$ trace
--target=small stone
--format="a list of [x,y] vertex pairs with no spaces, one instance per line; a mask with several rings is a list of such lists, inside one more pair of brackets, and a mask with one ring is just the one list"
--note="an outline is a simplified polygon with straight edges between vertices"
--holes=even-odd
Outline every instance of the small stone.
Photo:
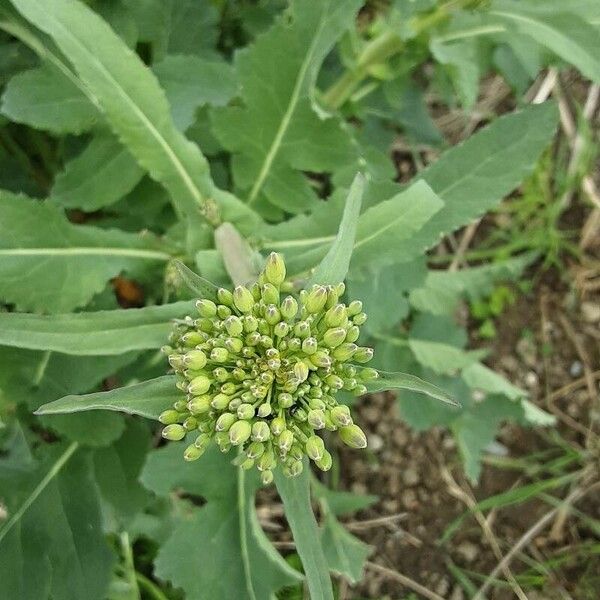
[[471,563],[476,559],[480,552],[478,547],[470,541],[465,541],[460,543],[456,549],[458,553],[466,562]]
[[589,323],[595,323],[600,321],[600,303],[588,301],[581,303],[581,313],[584,320]]
[[444,577],[442,577],[434,589],[435,592],[439,595],[443,597],[446,597],[446,595],[450,588],[450,582],[448,578]]
[[528,388],[537,388],[539,384],[539,379],[537,375],[534,371],[529,371],[525,376],[525,383]]
[[460,585],[456,585],[453,589],[451,595],[449,596],[449,600],[464,600],[464,592]]
[[393,440],[394,444],[400,447],[405,447],[409,440],[407,433],[405,429],[399,427],[393,431]]
[[380,435],[372,434],[368,436],[368,446],[373,452],[377,452],[381,450],[384,446],[384,442]]
[[408,486],[414,486],[418,484],[420,480],[420,477],[417,469],[411,466],[404,470],[402,477],[404,482]]
[[569,372],[570,376],[574,378],[577,378],[581,376],[583,372],[583,366],[581,362],[577,360],[570,365]]

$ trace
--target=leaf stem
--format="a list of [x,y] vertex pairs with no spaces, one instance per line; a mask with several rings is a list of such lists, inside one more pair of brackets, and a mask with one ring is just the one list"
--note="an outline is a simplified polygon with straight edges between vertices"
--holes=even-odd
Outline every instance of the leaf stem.
[[123,531],[120,535],[121,547],[125,565],[125,569],[130,586],[133,600],[139,600],[141,598],[137,580],[135,567],[131,545],[129,535],[127,531]]
[[29,496],[0,531],[0,543],[5,538],[12,528],[22,517],[28,509],[44,490],[54,477],[56,477],[66,463],[79,447],[78,442],[72,442],[56,461],[47,473]]
[[146,592],[156,600],[169,600],[168,598],[156,584],[150,579],[141,573],[135,571],[135,577],[137,581]]
[[240,548],[241,552],[247,592],[250,600],[257,600],[256,594],[252,584],[250,558],[248,547],[247,516],[245,481],[246,472],[243,468],[238,468],[237,482],[239,527],[240,533]]

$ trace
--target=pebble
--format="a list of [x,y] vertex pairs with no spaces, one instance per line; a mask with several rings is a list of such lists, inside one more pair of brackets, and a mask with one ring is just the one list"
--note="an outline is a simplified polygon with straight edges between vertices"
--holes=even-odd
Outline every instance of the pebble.
[[581,313],[584,320],[589,323],[595,323],[600,321],[600,303],[588,301],[581,303]]
[[576,378],[581,376],[583,372],[583,366],[581,362],[577,360],[570,365],[569,372],[571,376],[571,377]]
[[528,388],[534,388],[538,387],[539,383],[539,379],[537,374],[533,371],[529,371],[525,376],[525,383]]
[[381,450],[384,446],[384,442],[381,436],[377,434],[372,434],[368,436],[368,446],[373,452],[377,452]]
[[449,598],[449,600],[464,600],[464,592],[460,585],[456,585],[453,589],[451,594]]
[[457,552],[469,563],[473,562],[479,554],[479,549],[473,542],[465,541],[460,543],[456,549]]
[[408,435],[405,429],[401,427],[399,427],[393,431],[393,440],[394,444],[400,447],[405,447],[409,440]]
[[404,470],[402,476],[404,483],[408,486],[413,486],[417,485],[420,481],[420,476],[417,470],[414,466],[410,466]]
[[448,578],[446,577],[442,577],[438,584],[436,586],[434,590],[437,594],[445,598],[450,588],[450,582]]

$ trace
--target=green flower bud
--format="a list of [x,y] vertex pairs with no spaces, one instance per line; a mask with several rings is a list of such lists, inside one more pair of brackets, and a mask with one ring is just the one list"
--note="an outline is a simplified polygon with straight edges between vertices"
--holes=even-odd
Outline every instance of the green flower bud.
[[306,321],[299,321],[294,327],[294,333],[297,337],[301,339],[305,339],[309,337],[311,331],[309,323]]
[[267,283],[262,286],[261,291],[261,295],[262,299],[267,306],[271,304],[275,305],[279,305],[280,296],[279,291],[275,286],[270,283]]
[[229,381],[222,384],[220,390],[222,393],[230,396],[234,394],[238,389],[238,385],[237,385],[233,382]]
[[330,374],[325,378],[325,382],[328,385],[332,388],[336,390],[342,389],[344,385],[344,381],[338,376],[334,374]]
[[366,381],[370,381],[378,378],[379,377],[379,373],[376,369],[370,368],[365,368],[360,371],[359,376],[361,380]]
[[217,347],[212,350],[210,355],[210,359],[214,362],[223,363],[227,361],[229,357],[229,353],[225,348]]
[[339,431],[340,437],[345,444],[353,448],[359,449],[367,447],[367,440],[365,435],[361,428],[355,424],[352,425],[341,427]]
[[301,460],[299,460],[292,462],[288,467],[290,477],[296,477],[298,476],[302,473],[303,469],[303,464]]
[[250,444],[246,452],[247,457],[253,460],[257,459],[263,454],[265,450],[265,445],[260,442],[255,441]]
[[185,401],[186,400],[180,400],[176,402],[175,402],[173,406],[174,409],[181,413],[183,413],[186,411],[187,405]]
[[215,426],[215,431],[228,431],[236,420],[237,420],[235,415],[229,412],[221,414],[217,420]]
[[[217,314],[218,318],[223,320],[232,315],[232,311],[230,307],[223,305],[218,305],[217,308]],[[218,323],[215,325],[219,325]]]
[[325,472],[331,469],[332,465],[332,457],[330,453],[326,450],[325,450],[321,459],[315,461],[315,463],[319,469]]
[[227,452],[231,448],[231,444],[229,440],[229,432],[217,432],[214,436],[215,441],[221,452]]
[[210,379],[205,375],[200,375],[192,379],[188,386],[188,393],[192,395],[199,396],[205,394],[209,389],[212,383]]
[[362,312],[363,313],[359,313],[353,317],[353,323],[358,326],[362,325],[367,321],[367,317],[366,313]]
[[196,447],[195,444],[191,444],[185,449],[184,454],[184,460],[190,462],[199,459],[204,453],[205,449]]
[[345,341],[350,343],[355,342],[358,340],[360,334],[360,330],[358,326],[354,325],[350,327],[349,327],[346,333],[346,339]]
[[265,319],[268,324],[272,326],[278,323],[281,319],[281,315],[279,310],[273,303],[267,306],[265,313]]
[[225,382],[230,378],[230,374],[225,368],[221,367],[216,367],[212,372],[213,375],[216,380],[221,383]]
[[342,304],[337,304],[326,312],[324,317],[325,323],[328,327],[337,327],[343,324],[344,320],[347,320],[346,307]]
[[373,358],[374,352],[372,348],[366,347],[359,347],[353,356],[353,360],[360,363],[364,363],[369,362]]
[[228,307],[234,306],[233,295],[230,291],[220,287],[217,291],[217,298],[219,303]]
[[255,332],[258,328],[258,320],[252,315],[247,315],[242,318],[243,322],[244,331],[248,333]]
[[280,308],[281,313],[284,319],[289,320],[293,319],[296,315],[298,311],[298,304],[295,298],[291,296],[286,296],[282,302]]
[[353,394],[356,396],[361,396],[367,393],[368,390],[367,390],[366,386],[362,384],[357,384],[352,390]]
[[301,422],[305,422],[307,419],[307,412],[302,408],[298,408],[293,412],[293,416],[296,421]]
[[223,410],[228,407],[231,400],[231,397],[223,393],[219,393],[213,397],[210,403],[211,407],[217,410]]
[[267,335],[263,335],[260,341],[260,345],[264,347],[265,348],[269,348],[273,347],[273,341],[271,337]]
[[245,337],[245,341],[248,346],[254,346],[258,345],[261,339],[261,334],[256,331],[250,333]]
[[182,425],[178,424],[168,424],[162,431],[162,437],[168,440],[173,441],[179,441],[183,439],[186,434],[186,430]]
[[276,463],[274,454],[272,450],[267,450],[258,458],[256,465],[259,471],[263,472],[271,469],[275,467]]
[[255,465],[255,461],[251,459],[247,459],[240,465],[243,470],[249,470]]
[[192,431],[198,428],[198,421],[195,417],[191,416],[187,418],[186,418],[184,422],[183,423],[184,428],[188,431]]
[[196,326],[203,332],[205,332],[210,334],[213,330],[214,329],[214,325],[212,320],[207,318],[197,319]]
[[294,374],[297,379],[301,382],[305,382],[309,374],[309,370],[305,362],[301,361],[297,361],[294,366]]
[[362,312],[363,307],[363,303],[359,300],[355,300],[351,302],[350,303],[347,308],[347,313],[349,317],[355,316],[356,315]]
[[319,350],[310,356],[310,361],[317,367],[326,368],[331,366],[331,359],[328,353],[324,350]]
[[302,350],[305,354],[310,355],[314,354],[317,350],[318,346],[317,340],[313,337],[305,338],[302,344]]
[[270,470],[264,470],[261,474],[261,481],[264,486],[270,485],[273,482],[274,478],[273,472]]
[[258,408],[257,412],[257,416],[261,418],[264,418],[272,414],[272,405],[266,402],[262,404]]
[[274,335],[280,338],[284,337],[288,334],[289,330],[289,325],[282,321],[276,324],[274,328]]
[[196,301],[196,307],[201,317],[207,318],[211,318],[215,316],[217,312],[217,307],[215,303],[210,300],[206,299],[200,299]]
[[229,430],[229,439],[231,444],[235,446],[241,445],[250,437],[251,433],[251,426],[249,422],[245,420],[239,420],[233,424]]
[[328,329],[323,336],[323,342],[327,347],[334,348],[338,346],[343,343],[346,338],[346,329],[339,327],[335,327],[337,328]]
[[289,430],[285,430],[278,436],[277,442],[279,447],[282,452],[286,452],[290,450],[294,441],[294,434]]
[[183,360],[183,356],[179,354],[172,354],[168,357],[168,361],[171,367],[176,370],[180,370],[184,367]]
[[283,392],[278,395],[277,400],[280,407],[285,409],[290,407],[294,404],[294,400],[293,396],[289,393],[285,392]]
[[229,335],[233,337],[237,337],[241,335],[243,331],[243,325],[241,320],[236,316],[233,315],[228,317],[224,322],[225,327]]
[[264,272],[267,280],[274,285],[278,287],[282,284],[286,276],[286,270],[284,261],[280,254],[272,252],[267,259]]
[[248,420],[252,419],[255,414],[255,410],[252,404],[248,404],[244,403],[239,406],[237,410],[237,415],[239,419]]
[[272,420],[270,428],[273,435],[278,437],[286,428],[286,424],[285,420],[281,417],[277,417]]
[[167,409],[161,413],[158,420],[161,424],[168,425],[178,423],[180,419],[181,414],[177,411],[173,409]]
[[317,409],[312,409],[308,412],[307,417],[308,423],[315,429],[321,429],[325,427],[325,416],[323,410]]
[[252,438],[254,441],[261,442],[267,441],[271,436],[271,432],[268,423],[265,421],[256,421],[252,426]]
[[211,440],[211,436],[206,433],[201,433],[196,439],[194,443],[194,445],[198,448],[203,449],[207,448]]
[[327,289],[323,286],[319,286],[317,285],[308,293],[305,299],[304,305],[309,314],[313,314],[318,313],[323,309],[327,300]]
[[181,339],[185,346],[189,348],[192,348],[202,344],[207,340],[208,334],[204,332],[200,331],[191,331],[183,335]]
[[339,405],[333,408],[332,408],[329,414],[332,422],[338,427],[343,427],[348,426],[352,424],[352,420],[349,408],[345,405]]
[[311,460],[316,461],[322,459],[325,450],[323,440],[318,436],[314,435],[309,437],[305,444],[305,450],[307,454]]
[[243,313],[247,313],[251,312],[254,306],[255,302],[254,298],[251,292],[244,286],[239,285],[235,287],[233,294],[233,302],[235,306],[239,311]]
[[335,348],[332,352],[333,358],[340,361],[345,361],[352,357],[357,350],[357,346],[352,343],[345,343]]
[[206,356],[204,352],[200,350],[192,350],[183,355],[183,361],[184,365],[190,369],[197,370],[202,369],[206,364],[207,360]]
[[333,307],[338,303],[339,297],[337,290],[334,286],[327,286],[327,300],[325,304],[325,309],[329,309]]

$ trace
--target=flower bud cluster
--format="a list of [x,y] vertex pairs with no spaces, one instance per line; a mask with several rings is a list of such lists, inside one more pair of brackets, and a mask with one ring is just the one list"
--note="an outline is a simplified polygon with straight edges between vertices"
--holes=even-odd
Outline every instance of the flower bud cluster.
[[206,299],[197,300],[198,316],[177,321],[165,350],[183,397],[159,416],[164,425],[163,437],[170,440],[181,440],[194,431],[196,438],[184,451],[185,460],[196,460],[213,440],[224,453],[237,445],[241,450],[235,462],[244,469],[257,468],[265,485],[273,481],[273,469],[279,464],[288,477],[302,473],[305,454],[323,471],[331,468],[332,458],[318,433],[323,430],[338,431],[343,442],[354,448],[364,448],[367,442],[364,433],[353,421],[348,407],[337,403],[335,396],[340,389],[359,395],[366,393],[365,382],[378,376],[377,370],[363,366],[373,357],[372,348],[357,346],[361,326],[367,318],[359,300],[346,305],[340,299],[346,289],[343,283],[333,286],[315,285],[296,296],[285,294],[285,265],[280,255],[272,252],[257,282],[249,288],[238,286],[232,291],[219,288],[216,302]]

